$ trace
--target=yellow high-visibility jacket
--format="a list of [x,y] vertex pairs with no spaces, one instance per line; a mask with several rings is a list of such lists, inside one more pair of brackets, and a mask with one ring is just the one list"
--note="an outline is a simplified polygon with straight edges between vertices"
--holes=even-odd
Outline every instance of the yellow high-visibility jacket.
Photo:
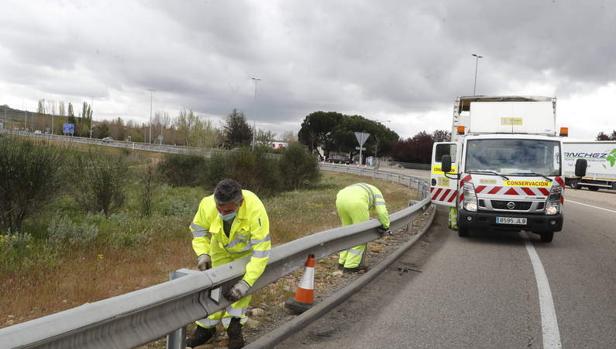
[[250,260],[247,264],[244,279],[251,287],[262,274],[268,262],[271,248],[271,241],[269,233],[269,220],[265,209],[259,198],[253,192],[242,189],[243,201],[232,224],[229,236],[224,233],[223,222],[217,210],[214,195],[206,196],[201,202],[190,227],[193,236],[192,245],[197,256],[207,254],[211,256],[213,268],[250,255]]
[[390,225],[390,220],[385,201],[381,192],[378,188],[370,184],[364,183],[357,183],[346,187],[339,192],[337,196],[340,202],[351,201],[361,201],[366,203],[366,207],[370,210],[374,210],[379,221],[384,228],[388,229]]

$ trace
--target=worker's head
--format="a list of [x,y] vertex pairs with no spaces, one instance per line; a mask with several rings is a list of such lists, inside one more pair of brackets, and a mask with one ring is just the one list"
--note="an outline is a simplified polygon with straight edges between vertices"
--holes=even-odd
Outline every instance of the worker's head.
[[242,195],[241,186],[237,181],[230,179],[222,179],[217,185],[215,189],[214,196],[218,212],[223,220],[228,221],[234,219],[241,204],[243,199]]

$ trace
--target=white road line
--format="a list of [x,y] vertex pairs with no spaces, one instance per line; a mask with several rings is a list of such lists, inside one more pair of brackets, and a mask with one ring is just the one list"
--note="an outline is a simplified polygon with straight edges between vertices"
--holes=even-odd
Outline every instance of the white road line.
[[562,348],[556,314],[547,276],[540,259],[532,243],[526,235],[525,240],[526,249],[529,255],[535,276],[537,284],[540,308],[542,326],[543,348],[546,349],[557,349]]
[[572,203],[584,206],[590,207],[596,209],[607,211],[612,213],[616,213],[616,210],[612,210],[604,208],[591,205],[583,203],[570,200],[566,200],[566,203]]

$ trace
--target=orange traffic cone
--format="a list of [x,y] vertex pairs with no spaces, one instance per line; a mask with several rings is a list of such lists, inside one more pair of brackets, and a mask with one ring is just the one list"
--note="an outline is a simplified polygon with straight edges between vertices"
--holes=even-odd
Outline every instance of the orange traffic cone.
[[286,307],[296,314],[299,314],[311,308],[314,302],[314,269],[316,264],[314,255],[309,255],[306,261],[304,274],[296,291],[295,296],[288,299],[285,303]]

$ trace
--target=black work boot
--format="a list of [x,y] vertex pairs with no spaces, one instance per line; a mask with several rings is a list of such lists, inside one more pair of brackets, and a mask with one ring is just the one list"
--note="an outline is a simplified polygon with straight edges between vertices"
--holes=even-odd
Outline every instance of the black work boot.
[[186,346],[193,348],[204,344],[214,337],[216,331],[216,327],[210,328],[204,328],[197,325],[194,331],[186,341]]
[[228,328],[227,333],[229,338],[228,347],[230,349],[238,349],[242,348],[245,344],[244,339],[242,333],[242,326],[240,322],[241,318],[232,318]]

